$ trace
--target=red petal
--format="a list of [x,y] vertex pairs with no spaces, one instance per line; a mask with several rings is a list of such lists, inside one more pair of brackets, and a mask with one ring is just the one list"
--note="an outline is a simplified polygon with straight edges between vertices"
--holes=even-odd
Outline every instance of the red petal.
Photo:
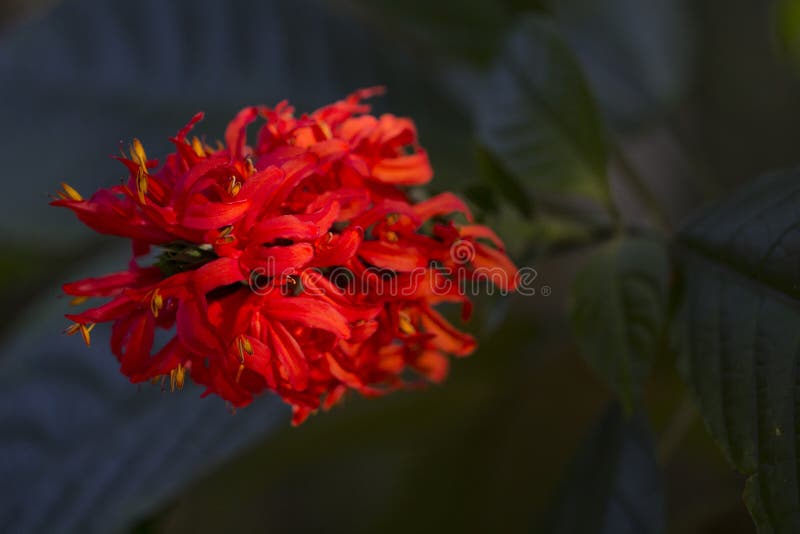
[[248,199],[253,207],[241,222],[243,228],[248,228],[252,226],[258,218],[262,210],[266,208],[277,189],[279,184],[285,179],[285,172],[276,166],[270,166],[247,178],[237,198]]
[[245,276],[242,272],[239,266],[239,262],[233,258],[220,258],[202,266],[189,274],[194,284],[197,289],[198,295],[204,298],[206,294],[216,288],[230,285],[245,280]]
[[359,227],[355,228],[346,228],[341,234],[335,235],[328,241],[325,237],[321,238],[315,245],[315,255],[313,259],[313,265],[318,267],[339,266],[343,265],[354,256],[363,240],[363,230]]
[[242,157],[246,140],[246,128],[258,117],[258,108],[254,107],[248,107],[241,110],[229,124],[226,129],[224,139],[232,158],[238,159]]
[[320,234],[319,229],[314,222],[306,221],[301,221],[297,216],[291,215],[281,215],[283,216],[272,217],[257,224],[248,236],[249,240],[258,243],[269,243],[279,238],[302,240],[314,239]]
[[200,161],[196,164],[176,182],[174,195],[177,199],[185,202],[188,193],[198,180],[210,172],[224,166],[228,163],[225,158],[219,157],[210,157]]
[[242,268],[248,271],[259,270],[253,274],[270,277],[294,274],[313,258],[314,250],[312,245],[307,243],[298,243],[290,246],[262,246],[258,245],[249,247],[240,259]]
[[129,377],[134,374],[146,370],[148,366],[154,338],[155,321],[153,316],[149,310],[144,310],[135,316],[132,321],[128,323],[128,328],[121,346],[122,350],[120,355],[121,361],[121,372]]
[[331,353],[326,353],[325,358],[331,373],[335,378],[353,388],[359,388],[364,385],[359,376],[355,373],[346,370],[336,359]]
[[351,222],[351,226],[359,226],[363,228],[367,228],[388,216],[394,214],[408,216],[412,223],[418,226],[422,222],[417,216],[412,206],[406,202],[394,200],[383,200],[382,202],[371,209],[361,214]]
[[430,308],[426,308],[421,316],[422,322],[426,332],[434,335],[432,342],[440,349],[445,352],[459,356],[465,356],[471,353],[475,349],[476,343],[474,339],[469,335],[460,331],[455,328],[437,312]]
[[156,267],[143,269],[125,271],[94,278],[89,278],[63,285],[64,292],[70,295],[81,296],[112,296],[118,294],[125,288],[154,283],[162,278],[160,270]]
[[302,391],[306,389],[308,385],[308,375],[309,371],[308,364],[302,351],[299,345],[292,335],[278,322],[272,322],[268,327],[271,333],[270,338],[273,353],[277,358],[280,364],[281,369],[281,373],[289,382],[295,390]]
[[464,213],[468,220],[472,221],[472,215],[469,209],[462,200],[452,193],[446,192],[416,204],[413,208],[418,217],[422,220],[427,220],[434,216],[445,215],[456,212]]
[[500,289],[504,291],[512,290],[516,287],[518,270],[511,260],[502,252],[487,246],[478,243],[475,245],[476,253],[472,263],[477,272],[475,274],[478,278],[485,277],[494,283]]
[[309,148],[319,159],[319,164],[321,165],[332,162],[345,156],[349,150],[349,144],[339,139],[334,139],[336,138],[316,143]]
[[423,352],[413,363],[413,367],[431,381],[438,383],[442,381],[447,377],[449,370],[449,359],[437,351],[428,350]]
[[66,317],[74,322],[83,323],[94,323],[105,322],[119,319],[130,313],[139,306],[124,295],[121,295],[116,298],[98,307],[87,310],[79,314],[67,314]]
[[272,355],[270,348],[259,340],[250,336],[246,336],[253,349],[253,354],[246,354],[244,357],[244,363],[245,367],[263,377],[268,386],[275,388],[276,384],[274,373],[271,361]]
[[201,355],[211,355],[224,353],[217,337],[205,314],[196,300],[184,299],[179,302],[177,313],[177,334],[182,344],[192,352]]
[[396,243],[389,243],[382,241],[363,241],[358,250],[358,255],[366,262],[377,267],[389,269],[401,272],[405,272],[412,271],[419,268],[425,268],[428,263],[428,259],[415,248],[401,245]]
[[415,154],[410,155],[384,159],[378,162],[372,169],[372,176],[376,179],[382,182],[398,185],[415,185],[427,183],[433,177],[433,172],[428,160],[427,154],[421,150]]
[[189,132],[193,129],[196,124],[204,118],[204,112],[197,112],[191,119],[177,134],[175,137],[175,140],[180,141],[184,141]]
[[467,225],[459,227],[459,234],[462,238],[485,239],[493,243],[498,249],[502,250],[504,249],[504,245],[501,239],[488,227],[480,225]]
[[236,201],[238,202],[226,203],[209,202],[202,204],[191,203],[187,208],[182,219],[182,224],[188,228],[202,230],[206,230],[223,227],[231,224],[243,216],[248,209],[250,204],[248,200]]
[[271,303],[268,299],[261,312],[266,316],[276,320],[295,322],[309,327],[328,331],[342,338],[349,338],[350,330],[344,317],[331,305],[318,299],[299,296],[276,299]]

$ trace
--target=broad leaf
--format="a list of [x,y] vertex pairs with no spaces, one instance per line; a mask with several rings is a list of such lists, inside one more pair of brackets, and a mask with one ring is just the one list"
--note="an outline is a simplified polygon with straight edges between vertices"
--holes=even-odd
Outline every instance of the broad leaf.
[[[508,171],[533,189],[585,195],[602,200],[607,198],[606,143],[599,113],[576,61],[552,24],[541,18],[528,17],[521,20],[509,37],[505,49],[486,76],[467,71],[451,72],[448,80],[452,88],[473,111],[479,139],[497,158]],[[482,91],[475,91],[476,85],[482,86]]]
[[494,155],[481,145],[478,145],[476,152],[476,157],[478,161],[478,166],[483,176],[491,188],[496,190],[503,198],[517,209],[524,217],[529,218],[533,217],[533,204],[529,194],[516,178],[510,175]]
[[715,207],[704,212],[681,233],[678,247],[684,276],[682,302],[674,329],[675,346],[680,355],[680,367],[696,398],[709,430],[733,464],[750,477],[745,495],[747,504],[761,532],[800,532],[800,492],[798,488],[798,434],[800,430],[798,370],[800,355],[800,177],[800,171],[792,170],[763,177]]
[[[31,326],[20,330],[0,353],[0,481],[0,532],[40,533],[124,531],[142,517],[154,512],[189,483],[229,459],[246,446],[289,425],[289,410],[274,397],[266,396],[233,415],[220,398],[199,399],[202,388],[189,385],[181,392],[162,392],[159,385],[135,386],[119,373],[117,361],[109,350],[109,328],[104,324],[93,330],[92,346],[88,349],[79,338],[62,336],[66,301],[53,303],[58,288],[51,288],[21,319]],[[83,270],[81,274],[100,274],[125,264],[124,256],[116,255]]]
[[655,457],[652,439],[646,420],[641,414],[627,419],[618,405],[612,405],[583,444],[574,461],[568,478],[548,519],[550,524],[540,531],[552,534],[657,534],[665,530],[664,501],[660,470]]
[[684,96],[689,88],[693,38],[689,4],[686,0],[608,0],[598,1],[576,0],[550,0],[555,19],[578,58],[605,115],[616,127],[630,127],[661,116]]
[[641,388],[662,341],[666,313],[670,263],[663,243],[643,238],[618,238],[603,246],[589,259],[575,279],[570,307],[575,333],[583,354],[590,364],[620,397],[629,410],[641,392]]

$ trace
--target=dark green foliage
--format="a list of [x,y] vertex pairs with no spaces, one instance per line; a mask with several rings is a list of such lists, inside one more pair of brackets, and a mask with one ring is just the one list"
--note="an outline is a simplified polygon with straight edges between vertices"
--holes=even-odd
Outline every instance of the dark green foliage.
[[661,346],[665,324],[670,267],[665,246],[660,242],[643,238],[627,238],[619,237],[605,244],[590,257],[576,277],[570,307],[575,333],[583,354],[590,364],[619,396],[626,410],[630,412],[640,399],[643,383]]
[[797,532],[800,528],[797,443],[800,426],[798,419],[798,363],[800,356],[800,278],[800,235],[798,217],[800,210],[800,171],[794,170],[765,176],[716,206],[705,211],[681,233],[676,246],[684,280],[679,314],[675,322],[674,336],[682,371],[696,398],[708,428],[732,463],[750,477],[745,494],[747,505],[762,532]]
[[620,405],[612,404],[603,415],[578,451],[545,526],[540,531],[552,534],[658,534],[665,530],[665,515],[660,468],[653,453],[653,441],[646,418],[641,414],[626,418]]

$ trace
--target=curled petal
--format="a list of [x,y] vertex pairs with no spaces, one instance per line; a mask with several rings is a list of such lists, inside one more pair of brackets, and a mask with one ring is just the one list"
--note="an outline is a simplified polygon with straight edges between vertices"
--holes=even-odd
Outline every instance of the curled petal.
[[428,262],[428,258],[415,247],[406,246],[396,243],[389,243],[382,241],[363,241],[358,250],[358,255],[371,265],[400,272],[407,272],[427,267]]
[[397,185],[418,185],[426,183],[431,180],[433,173],[427,155],[424,151],[421,150],[415,154],[384,159],[372,167],[372,176],[377,180],[385,183]]
[[266,306],[262,313],[266,316],[278,321],[298,322],[310,328],[315,328],[328,331],[342,338],[348,338],[350,334],[350,329],[344,317],[331,305],[323,301],[312,298],[299,296],[276,299],[272,305]]
[[422,220],[427,220],[435,216],[447,215],[451,213],[463,213],[471,221],[472,215],[469,209],[462,200],[452,193],[445,192],[417,204],[413,207],[415,214]]
[[279,370],[282,378],[288,380],[294,390],[301,391],[305,390],[308,386],[309,372],[308,364],[299,345],[295,339],[280,322],[271,322],[268,327],[270,334],[270,343],[273,353],[276,357],[279,363]]
[[249,203],[246,199],[241,201],[227,203],[209,202],[202,204],[192,204],[188,206],[182,220],[182,224],[187,228],[201,230],[206,230],[223,227],[232,224],[243,216],[247,211],[249,207]]
[[230,152],[232,159],[237,159],[242,157],[246,139],[246,128],[258,117],[258,108],[253,106],[242,109],[229,124],[225,132],[225,142]]

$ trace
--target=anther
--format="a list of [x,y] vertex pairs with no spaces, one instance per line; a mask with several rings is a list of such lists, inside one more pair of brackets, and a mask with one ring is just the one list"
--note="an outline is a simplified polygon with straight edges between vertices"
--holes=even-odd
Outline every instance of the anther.
[[245,359],[245,355],[252,355],[254,352],[254,350],[251,343],[247,337],[242,335],[237,338],[237,344],[240,358],[240,362],[243,364]]
[[400,331],[408,335],[412,335],[416,333],[416,329],[413,324],[409,316],[406,312],[400,311],[398,315],[398,324]]
[[228,194],[234,197],[237,196],[240,191],[242,186],[241,182],[239,182],[235,176],[231,176],[227,191],[228,191]]
[[206,155],[204,147],[199,138],[195,136],[192,138],[191,145],[194,152],[198,157],[205,157]]
[[245,368],[244,364],[240,364],[235,379],[235,381],[238,385],[242,373]]
[[234,228],[233,225],[228,225],[220,229],[219,238],[218,236],[217,243],[220,244],[234,242],[235,238],[232,234]]
[[74,306],[78,306],[82,304],[88,300],[90,298],[87,296],[76,296],[70,300],[70,305]]
[[139,166],[136,176],[136,186],[139,200],[143,205],[146,201],[145,198],[148,188],[148,183],[147,156],[140,141],[135,138],[132,143],[130,151],[132,160]]
[[96,324],[92,323],[85,324],[81,323],[74,323],[68,327],[64,331],[64,333],[71,336],[79,332],[81,335],[86,345],[90,347],[90,333]]
[[161,294],[159,289],[155,289],[152,293],[150,300],[150,308],[153,316],[157,318],[160,310],[163,308],[163,298]]
[[58,195],[61,199],[68,200],[82,201],[83,199],[81,195],[72,187],[65,183],[61,183],[63,191],[58,193]]
[[179,364],[177,369],[176,378],[176,384],[179,390],[182,390],[185,380],[186,369],[183,365]]

